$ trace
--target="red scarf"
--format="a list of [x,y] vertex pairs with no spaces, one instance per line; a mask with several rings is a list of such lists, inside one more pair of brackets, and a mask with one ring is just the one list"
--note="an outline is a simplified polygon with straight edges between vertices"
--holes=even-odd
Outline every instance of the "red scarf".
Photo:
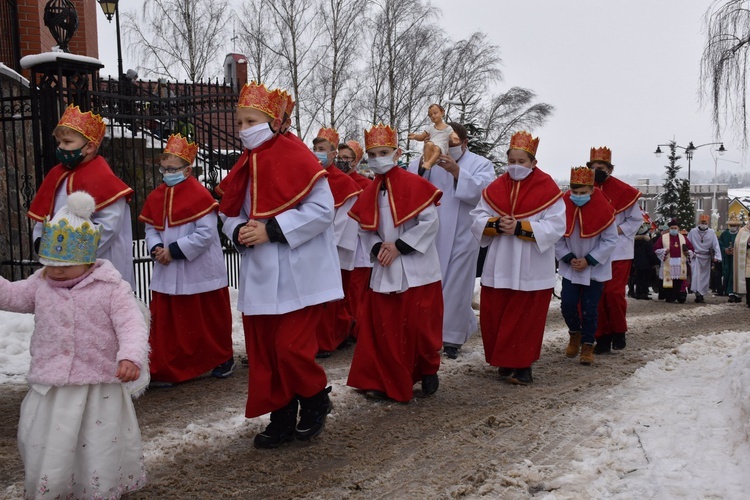
[[308,194],[319,179],[328,175],[311,151],[300,141],[291,139],[283,135],[278,135],[251,151],[246,149],[230,172],[216,188],[216,192],[221,196],[220,211],[230,217],[238,217],[249,190],[252,203],[250,217],[256,219],[268,219],[296,206]]
[[605,196],[615,208],[616,213],[620,213],[633,205],[642,194],[639,190],[616,178],[609,176],[605,182],[598,186],[602,191]]
[[65,182],[66,191],[68,195],[76,191],[84,191],[90,194],[95,200],[97,211],[114,203],[122,197],[126,197],[126,201],[130,200],[133,190],[115,175],[104,158],[98,155],[91,160],[82,164],[71,170],[60,164],[54,167],[48,172],[32,202],[27,214],[29,218],[41,222],[47,217],[52,217],[55,212],[55,195],[60,185]]
[[359,195],[363,190],[350,176],[344,173],[333,164],[325,169],[328,174],[328,182],[334,198],[334,205],[336,209],[340,207],[350,198]]
[[408,220],[415,217],[431,204],[439,205],[442,192],[428,181],[414,174],[408,172],[398,167],[394,167],[384,175],[376,175],[374,181],[361,193],[349,212],[350,216],[359,222],[362,229],[375,231],[378,227],[379,221],[379,209],[378,200],[381,184],[385,182],[389,199],[389,203],[395,227],[399,226]]
[[162,232],[165,228],[165,219],[170,227],[180,226],[198,219],[217,209],[219,205],[207,189],[194,177],[191,176],[171,188],[163,183],[150,193],[146,199],[141,213],[138,219],[142,222],[150,224],[156,229]]
[[565,237],[569,237],[573,232],[575,225],[575,221],[578,220],[579,226],[579,233],[582,238],[591,238],[597,236],[614,222],[615,218],[614,208],[598,188],[594,188],[589,201],[581,207],[576,206],[570,199],[571,192],[567,191],[563,196],[566,207],[566,228]]
[[527,218],[549,207],[557,201],[562,195],[560,188],[550,176],[536,167],[526,178],[520,181],[514,181],[507,172],[491,183],[483,192],[483,197],[493,209],[502,216],[510,215],[517,219]]

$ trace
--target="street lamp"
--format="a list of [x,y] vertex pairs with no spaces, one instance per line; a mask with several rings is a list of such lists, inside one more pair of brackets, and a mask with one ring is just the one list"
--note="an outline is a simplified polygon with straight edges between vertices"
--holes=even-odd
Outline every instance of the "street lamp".
[[[673,145],[677,148],[684,150],[688,161],[688,182],[691,186],[691,163],[693,156],[693,152],[697,149],[705,146],[712,145],[720,145],[717,151],[721,156],[727,151],[724,147],[723,142],[713,142],[702,144],[698,146],[694,146],[693,142],[690,141],[687,147],[676,145],[678,144]],[[660,157],[662,153],[661,146],[670,147],[670,144],[660,144],[654,153],[656,157]]]
[[118,61],[118,78],[121,78],[123,74],[122,51],[121,46],[120,23],[119,16],[119,10],[118,6],[119,0],[97,0],[107,20],[111,23],[113,16],[115,16],[117,41]]

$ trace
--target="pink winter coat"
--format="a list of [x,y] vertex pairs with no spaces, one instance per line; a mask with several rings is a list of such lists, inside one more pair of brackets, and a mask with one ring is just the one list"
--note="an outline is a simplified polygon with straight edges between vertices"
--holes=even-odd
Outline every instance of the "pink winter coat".
[[35,315],[35,327],[30,341],[31,363],[28,379],[29,383],[58,386],[120,382],[115,376],[119,360],[130,360],[140,368],[146,365],[148,354],[148,326],[130,286],[108,260],[98,259],[91,273],[71,288],[57,287],[38,271],[26,280],[10,282],[0,277],[0,309]]

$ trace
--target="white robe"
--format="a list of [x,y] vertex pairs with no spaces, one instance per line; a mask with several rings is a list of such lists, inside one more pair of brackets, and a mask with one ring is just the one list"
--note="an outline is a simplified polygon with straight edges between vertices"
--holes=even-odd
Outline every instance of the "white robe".
[[691,290],[705,296],[709,290],[711,267],[712,262],[711,251],[713,251],[713,258],[721,262],[722,258],[721,252],[716,234],[713,230],[709,229],[702,231],[696,226],[688,233],[687,237],[693,246],[695,254],[691,262],[691,269],[692,273],[691,282]]
[[335,209],[334,222],[333,220],[334,239],[337,249],[341,269],[349,271],[353,270],[355,266],[355,254],[358,242],[358,223],[347,214],[357,199],[357,196],[352,196],[339,207]]
[[[471,227],[473,220],[470,214],[481,198],[482,192],[496,177],[492,162],[467,150],[457,161],[460,168],[458,179],[438,165],[425,172],[424,177],[444,193],[437,208],[440,224],[436,241],[442,277],[444,311],[443,322],[443,341],[450,344],[463,345],[477,329],[477,320],[471,305],[473,296],[479,247],[479,242],[471,235]],[[408,171],[418,173],[419,159],[410,163]]]
[[[287,243],[267,242],[250,248],[243,245],[237,248],[241,255],[240,284],[238,299],[238,310],[247,315],[276,315],[343,298],[340,266],[333,233],[334,202],[327,180],[322,179],[315,183],[309,194],[294,208],[275,216]],[[229,217],[221,213],[224,234],[231,239],[235,229],[249,220],[251,198],[248,190],[239,216]]]
[[[100,226],[102,231],[96,257],[109,260],[121,275],[124,280],[128,282],[133,290],[135,290],[135,284],[133,262],[133,248],[132,229],[130,208],[124,196],[115,202],[93,213],[90,220]],[[67,205],[67,193],[65,183],[61,183],[55,195],[55,213],[62,207]],[[33,229],[33,236],[34,240],[41,237],[43,224],[37,222]]]
[[[370,283],[371,290],[381,293],[403,292],[410,288],[441,281],[440,263],[435,244],[439,226],[437,210],[434,204],[429,205],[416,216],[406,221],[398,227],[395,228],[386,191],[381,191],[378,196],[379,212],[379,222],[377,231],[367,231],[360,229],[360,234],[363,245],[367,248],[373,265]],[[399,239],[416,250],[408,254],[397,256],[388,268],[381,266],[371,251],[375,244],[385,242],[394,242]]]
[[644,221],[640,207],[637,202],[629,208],[615,215],[615,226],[619,228],[622,232],[618,237],[618,243],[612,256],[612,261],[627,260],[632,260],[634,257],[634,239],[637,231]]
[[[617,228],[615,223],[611,224],[597,236],[590,238],[581,238],[579,221],[576,219],[574,228],[570,237],[563,237],[555,244],[555,253],[558,260],[558,272],[560,276],[567,279],[573,283],[588,286],[590,281],[605,282],[612,278],[611,257],[618,242]],[[589,255],[599,263],[594,266],[589,265],[583,271],[577,271],[572,268],[571,264],[563,262],[562,258],[571,253],[577,258],[583,258]]]
[[146,224],[146,242],[149,250],[160,243],[166,248],[175,241],[187,259],[175,259],[166,266],[155,261],[150,287],[154,291],[171,295],[191,295],[220,289],[228,285],[227,273],[218,232],[218,217],[215,211],[196,220],[179,226],[169,227],[168,222],[164,221],[164,231],[158,231],[151,224]]
[[485,236],[483,231],[489,218],[500,216],[489,205],[483,197],[471,214],[473,218],[472,232],[482,246],[489,246],[481,279],[481,285],[494,288],[527,291],[534,291],[554,288],[556,282],[555,263],[555,244],[564,234],[566,228],[565,203],[561,197],[548,208],[522,220],[530,221],[536,242],[523,240],[518,237],[509,235]]

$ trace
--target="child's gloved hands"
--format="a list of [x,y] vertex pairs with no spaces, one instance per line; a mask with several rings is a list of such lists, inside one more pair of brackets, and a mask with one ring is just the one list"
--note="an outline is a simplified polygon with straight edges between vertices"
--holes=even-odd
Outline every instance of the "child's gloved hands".
[[139,378],[140,373],[140,369],[132,361],[126,360],[121,360],[118,365],[116,376],[120,381],[124,383],[133,381]]

